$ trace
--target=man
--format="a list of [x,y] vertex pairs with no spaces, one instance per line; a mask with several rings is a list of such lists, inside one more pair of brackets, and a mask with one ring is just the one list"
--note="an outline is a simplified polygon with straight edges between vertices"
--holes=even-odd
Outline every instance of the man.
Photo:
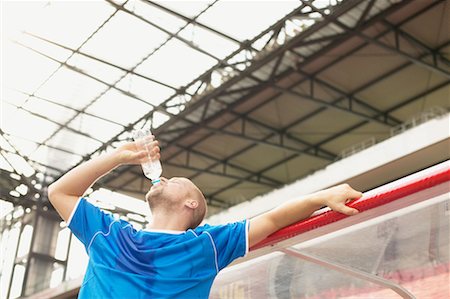
[[[79,298],[207,298],[214,279],[218,272],[237,258],[245,255],[250,247],[256,244],[275,231],[309,216],[316,210],[326,205],[336,211],[349,215],[355,215],[358,211],[345,205],[349,200],[360,198],[362,194],[345,185],[336,186],[286,203],[270,211],[249,220],[218,226],[198,226],[204,219],[207,209],[206,201],[201,191],[187,178],[161,178],[161,182],[150,189],[146,196],[152,212],[152,222],[147,229],[137,231],[128,223],[103,212],[82,198],[87,189],[98,179],[120,165],[129,164],[140,164],[147,155],[145,151],[139,151],[133,141],[121,146],[112,152],[104,154],[78,166],[67,173],[47,188],[50,201],[72,231],[83,243],[89,256],[89,264],[79,294]],[[154,140],[152,157],[160,159],[158,142]]]

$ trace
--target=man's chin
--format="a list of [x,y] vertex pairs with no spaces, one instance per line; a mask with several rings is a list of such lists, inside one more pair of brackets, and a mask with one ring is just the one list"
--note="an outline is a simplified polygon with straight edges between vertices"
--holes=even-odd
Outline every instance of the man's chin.
[[149,191],[152,192],[156,190],[158,190],[162,189],[161,183],[154,185],[151,186]]
[[152,186],[148,192],[146,197],[152,197],[159,196],[162,192],[163,187],[162,189],[159,185],[160,184]]

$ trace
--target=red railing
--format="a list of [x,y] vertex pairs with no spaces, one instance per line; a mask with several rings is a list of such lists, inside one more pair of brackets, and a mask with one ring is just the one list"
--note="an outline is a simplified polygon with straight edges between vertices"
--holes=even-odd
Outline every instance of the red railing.
[[[388,186],[381,189],[375,194],[363,197],[348,204],[348,206],[355,208],[361,212],[380,206],[412,194],[432,187],[444,183],[448,182],[450,191],[450,161],[446,161],[430,169],[425,170],[423,176],[416,174],[406,177],[398,182],[400,183],[393,188]],[[252,250],[275,244],[279,242],[293,237],[300,234],[314,229],[340,220],[349,216],[336,212],[328,210],[286,227],[276,232],[249,249]]]

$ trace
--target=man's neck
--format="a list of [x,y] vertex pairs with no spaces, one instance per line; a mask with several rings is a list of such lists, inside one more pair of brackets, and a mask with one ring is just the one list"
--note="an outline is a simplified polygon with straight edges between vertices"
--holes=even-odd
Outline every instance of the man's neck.
[[147,227],[147,229],[156,230],[177,231],[186,231],[188,227],[181,218],[183,217],[174,217],[172,214],[171,216],[167,215],[154,215],[153,220]]

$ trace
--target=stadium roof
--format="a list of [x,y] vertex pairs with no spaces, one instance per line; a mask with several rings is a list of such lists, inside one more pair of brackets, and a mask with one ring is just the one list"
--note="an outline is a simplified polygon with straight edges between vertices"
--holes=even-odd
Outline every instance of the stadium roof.
[[[73,167],[129,139],[133,128],[149,126],[161,142],[164,176],[185,176],[191,178],[205,193],[213,213],[303,177],[346,155],[373,144],[405,128],[404,122],[422,120],[427,110],[433,116],[448,112],[450,93],[450,22],[448,1],[396,1],[392,0],[306,1],[108,1],[102,2],[3,2],[3,56],[1,149],[0,164],[1,199],[30,207],[45,197],[45,186]],[[149,186],[139,167],[123,166],[101,180],[95,185],[142,199]]]

